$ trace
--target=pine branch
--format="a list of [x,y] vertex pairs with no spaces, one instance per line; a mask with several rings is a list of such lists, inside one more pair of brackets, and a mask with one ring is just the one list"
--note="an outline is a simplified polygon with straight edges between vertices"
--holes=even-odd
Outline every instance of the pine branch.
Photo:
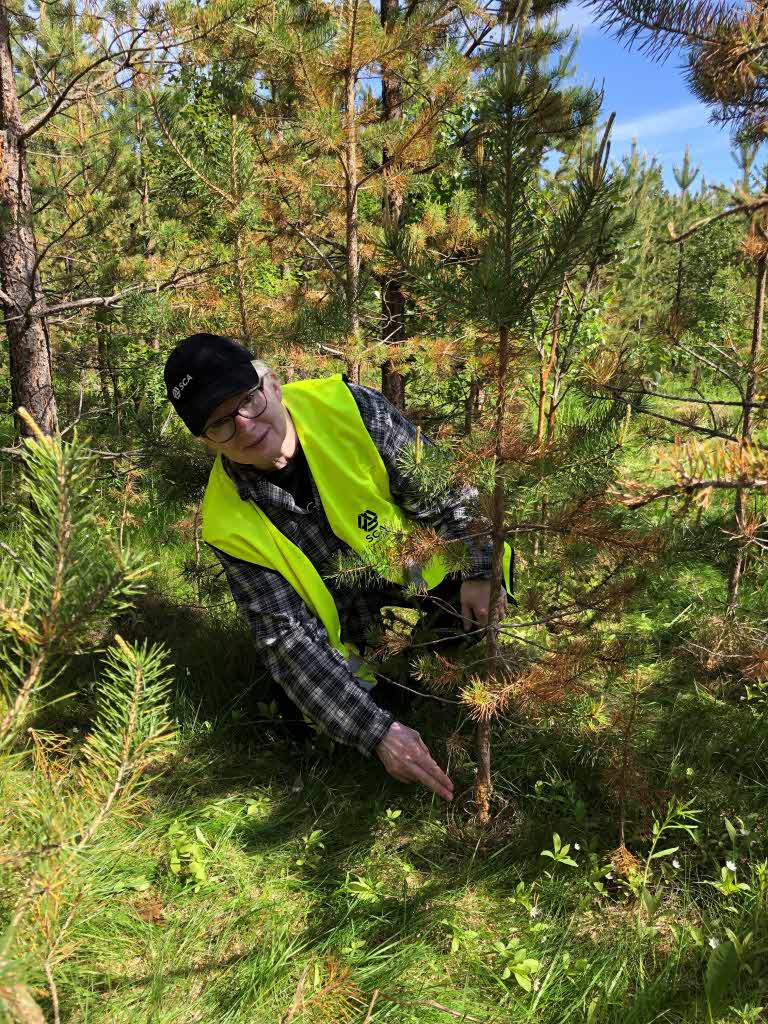
[[687,45],[717,45],[725,34],[732,32],[736,18],[732,5],[724,0],[636,0],[585,0],[585,6],[595,11],[602,24],[631,46],[640,41],[640,49],[654,59],[663,60],[676,48]]
[[[644,407],[636,410],[644,415],[680,426],[695,433],[730,441],[735,441],[738,439],[733,435],[727,434],[721,431],[686,422],[677,418],[668,416],[659,412]],[[593,394],[592,397],[600,401],[623,402],[621,398],[614,396],[602,396]]]
[[768,195],[762,195],[753,200],[732,206],[716,214],[698,221],[682,233],[675,234],[670,225],[670,233],[671,237],[668,241],[669,244],[678,244],[684,242],[700,231],[712,225],[735,215],[751,216],[768,206]]
[[745,489],[768,490],[768,475],[761,477],[752,477],[748,476],[727,480],[717,478],[701,479],[692,479],[687,482],[673,484],[637,495],[617,495],[619,501],[625,506],[633,509],[643,507],[657,500],[675,495],[692,495],[696,492],[709,491],[719,489],[734,490]]
[[3,627],[0,667],[0,695],[8,702],[0,721],[0,745],[7,744],[20,726],[30,701],[55,679],[57,662],[69,651],[76,650],[95,627],[124,606],[128,597],[136,592],[143,570],[125,563],[97,523],[92,494],[95,483],[94,461],[76,439],[66,447],[59,438],[45,437],[24,409],[18,412],[34,435],[24,445],[25,463],[19,516],[22,529],[14,572],[7,564],[0,567],[0,621]]
[[89,735],[85,748],[86,767],[82,773],[83,786],[100,802],[98,811],[82,834],[75,849],[81,850],[88,845],[111,811],[119,796],[125,801],[126,795],[136,789],[146,768],[173,736],[167,720],[167,705],[170,683],[170,677],[164,651],[160,647],[138,649],[129,647],[117,634],[99,689],[99,709],[93,731]]
[[48,318],[66,312],[78,311],[90,308],[112,308],[127,298],[142,294],[156,294],[192,284],[199,276],[208,274],[213,270],[229,265],[230,261],[220,261],[201,268],[182,272],[177,268],[170,277],[162,281],[133,285],[107,296],[92,296],[49,305],[36,305],[13,316],[5,318],[5,322],[21,319],[39,318],[43,317]]

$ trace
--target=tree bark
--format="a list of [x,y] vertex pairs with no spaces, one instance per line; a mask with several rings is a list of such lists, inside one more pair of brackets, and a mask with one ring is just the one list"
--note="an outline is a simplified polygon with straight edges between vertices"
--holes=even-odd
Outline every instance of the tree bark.
[[481,397],[481,386],[479,378],[476,371],[473,371],[470,381],[469,389],[465,402],[465,413],[464,432],[465,436],[471,436],[474,423],[479,414],[479,410]]
[[[0,203],[3,209],[0,225],[0,282],[3,292],[2,305],[9,346],[12,407],[25,406],[45,434],[54,434],[58,428],[57,407],[53,388],[51,345],[45,318],[28,315],[31,309],[44,301],[37,263],[38,254],[33,224],[33,206],[23,127],[13,68],[7,7],[0,3]],[[16,426],[23,435],[30,431],[20,420]]]
[[[495,456],[495,483],[492,500],[491,531],[493,545],[487,631],[486,636],[489,672],[492,680],[499,683],[503,666],[498,640],[499,605],[503,583],[503,566],[504,544],[506,538],[505,523],[505,492],[503,470],[503,446],[506,418],[508,379],[509,373],[509,328],[501,325],[499,332],[499,348],[498,387],[495,429],[496,433]],[[478,824],[485,826],[490,822],[490,800],[492,795],[491,764],[491,718],[483,718],[477,726],[477,740],[478,762],[474,794]]]
[[[381,297],[381,308],[382,316],[381,337],[383,344],[391,346],[401,346],[406,338],[406,313],[405,298],[399,278],[388,275],[382,286]],[[389,153],[385,145],[382,155],[382,163],[387,168],[383,175],[383,206],[385,221],[393,232],[400,232],[404,222],[404,197],[401,190],[392,183],[399,167],[396,162],[388,165]],[[381,78],[382,100],[382,120],[386,123],[402,118],[402,91],[400,78],[383,65]],[[388,358],[382,365],[382,393],[401,411],[405,411],[405,381],[403,375],[396,370],[393,360]],[[399,0],[380,0],[380,21],[386,32],[391,33],[396,25],[400,14]]]
[[111,342],[111,329],[112,315],[110,311],[101,307],[96,309],[95,318],[98,342],[100,384],[103,397],[108,408],[110,404],[110,388],[111,396],[112,413],[117,434],[122,434],[123,407],[119,375],[119,370],[114,361],[114,351]]
[[[152,250],[150,210],[149,177],[145,157],[146,137],[138,108],[135,113],[135,122],[136,144],[139,167],[139,195],[140,207],[138,227],[138,234],[142,244],[142,252],[145,257],[149,256]],[[148,343],[150,350],[160,353],[160,338],[158,332],[152,331]]]
[[[353,63],[357,26],[358,0],[345,0],[345,9],[349,39],[348,57],[345,72],[345,176],[346,258],[347,344],[354,351],[358,348],[360,338],[359,294],[358,178],[357,128],[355,98],[357,73]],[[360,383],[360,361],[355,353],[347,362],[347,374],[352,383]]]
[[557,358],[562,304],[565,287],[565,279],[558,292],[552,318],[551,341],[549,353],[547,354],[543,342],[540,350],[539,387],[537,425],[537,443],[540,448],[543,443],[546,423],[546,403],[549,379]]
[[[242,229],[238,226],[235,233],[234,246],[236,269],[236,286],[241,335],[246,346],[250,335],[247,311],[245,270],[242,252]],[[233,209],[238,210],[242,200],[239,186],[237,164],[237,115],[232,113],[231,120],[230,185]]]
[[[768,257],[764,254],[759,258],[757,266],[755,303],[752,338],[747,375],[740,442],[742,447],[751,442],[751,436],[754,396],[757,390],[758,374],[758,364],[762,347],[766,285],[768,277]],[[727,613],[731,616],[735,613],[740,584],[746,565],[748,555],[745,546],[739,545],[733,559],[729,576]],[[737,532],[741,532],[746,524],[746,491],[740,487],[736,492],[734,509]]]
[[[545,427],[550,431],[554,432],[554,416],[553,397],[550,398],[550,413],[548,418],[546,411],[546,405],[550,376],[557,364],[562,304],[566,282],[564,278],[557,295],[552,317],[551,340],[549,354],[547,355],[543,340],[540,348],[539,391],[537,411],[537,445],[541,448],[544,442]],[[536,534],[534,540],[533,557],[537,558],[543,553],[545,540],[543,534]],[[542,499],[540,515],[541,523],[546,524],[548,515],[548,500],[545,495]]]
[[97,310],[95,316],[95,323],[97,338],[97,365],[101,395],[105,410],[109,410],[111,402],[110,387],[112,382],[111,380],[109,346],[109,333],[106,318],[101,310]]

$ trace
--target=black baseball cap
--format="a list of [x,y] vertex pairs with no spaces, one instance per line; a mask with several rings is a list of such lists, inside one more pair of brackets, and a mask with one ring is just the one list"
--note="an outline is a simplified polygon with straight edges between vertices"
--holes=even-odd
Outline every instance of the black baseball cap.
[[171,352],[165,364],[164,377],[168,399],[192,434],[200,436],[211,413],[222,402],[238,393],[258,385],[261,378],[254,364],[255,356],[230,337],[199,333],[183,339]]

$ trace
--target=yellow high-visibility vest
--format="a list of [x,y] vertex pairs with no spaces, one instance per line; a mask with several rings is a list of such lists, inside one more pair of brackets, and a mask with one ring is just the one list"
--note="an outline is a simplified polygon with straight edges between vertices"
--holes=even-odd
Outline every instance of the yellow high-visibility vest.
[[[364,558],[394,534],[407,532],[412,525],[392,497],[386,467],[363,422],[356,401],[340,376],[289,383],[282,386],[283,401],[290,414],[333,533]],[[372,672],[341,639],[340,621],[334,600],[319,572],[299,548],[291,542],[253,501],[243,501],[217,455],[208,483],[202,506],[204,540],[232,556],[279,572],[325,627],[331,645],[342,654],[356,677],[373,682]],[[443,559],[436,556],[418,570],[387,577],[403,583],[410,579],[422,582],[429,590],[439,584],[447,574]],[[511,549],[505,544],[504,575],[508,593]]]

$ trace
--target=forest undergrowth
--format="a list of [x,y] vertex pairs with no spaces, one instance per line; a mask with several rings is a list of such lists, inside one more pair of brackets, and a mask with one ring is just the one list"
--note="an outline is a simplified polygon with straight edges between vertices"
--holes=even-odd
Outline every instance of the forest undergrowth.
[[[768,1020],[768,624],[765,300],[768,283],[766,1],[584,0],[599,29],[659,59],[674,53],[696,98],[730,133],[736,180],[708,183],[688,150],[671,173],[616,132],[602,92],[575,77],[578,41],[562,21],[566,0],[485,3],[248,1],[91,3],[1,9],[0,304],[9,357],[0,370],[0,1008],[13,1024],[423,1024],[453,1020],[489,1024],[746,1024]],[[465,488],[474,535],[491,547],[489,621],[479,645],[442,657],[413,607],[397,609],[368,642],[382,660],[378,695],[419,732],[456,787],[450,806],[388,777],[378,762],[336,747],[285,711],[260,666],[215,558],[201,541],[201,500],[211,460],[169,407],[162,367],[175,344],[196,331],[237,338],[285,382],[337,375],[378,390],[419,429],[400,469],[422,497]],[[468,559],[464,541],[441,536],[425,514],[421,527],[335,569],[365,586],[438,555]],[[505,544],[515,549],[514,602],[498,622]]]
[[[635,672],[590,681],[531,716],[502,716],[494,728],[494,801],[491,827],[480,827],[473,816],[474,727],[466,706],[395,694],[398,705],[454,779],[457,796],[450,806],[386,777],[379,765],[316,737],[299,744],[253,659],[250,638],[214,568],[198,570],[183,501],[159,497],[150,473],[136,482],[132,519],[122,539],[149,570],[137,592],[116,611],[107,633],[91,632],[27,721],[38,737],[33,758],[22,758],[3,775],[3,848],[23,851],[3,865],[5,899],[17,896],[25,850],[39,842],[51,779],[79,762],[97,717],[106,646],[116,631],[130,650],[164,649],[169,685],[166,708],[176,740],[157,753],[137,799],[105,820],[71,871],[37,881],[36,912],[19,926],[25,983],[48,1018],[66,1021],[421,1021],[760,1021],[768,982],[768,839],[765,806],[767,693],[759,678],[750,685],[729,669],[718,609],[727,600],[727,573],[712,555],[726,520],[713,502],[692,530],[687,515],[667,520],[679,549],[669,565],[657,560],[621,615],[594,625],[603,646],[621,636],[641,639]],[[547,579],[547,551],[539,553],[534,576],[530,549],[518,552],[517,606],[504,625],[526,622],[527,589]],[[761,603],[762,568],[741,595],[740,623]],[[95,481],[90,514],[123,507]],[[38,930],[51,942],[65,910],[67,927],[41,967]],[[11,516],[3,532],[5,546],[18,553],[23,540]],[[626,737],[625,758],[617,760],[616,734]],[[547,631],[536,625],[520,631],[529,640]],[[417,688],[412,657],[403,677]],[[126,522],[115,515],[109,527],[115,536]]]

